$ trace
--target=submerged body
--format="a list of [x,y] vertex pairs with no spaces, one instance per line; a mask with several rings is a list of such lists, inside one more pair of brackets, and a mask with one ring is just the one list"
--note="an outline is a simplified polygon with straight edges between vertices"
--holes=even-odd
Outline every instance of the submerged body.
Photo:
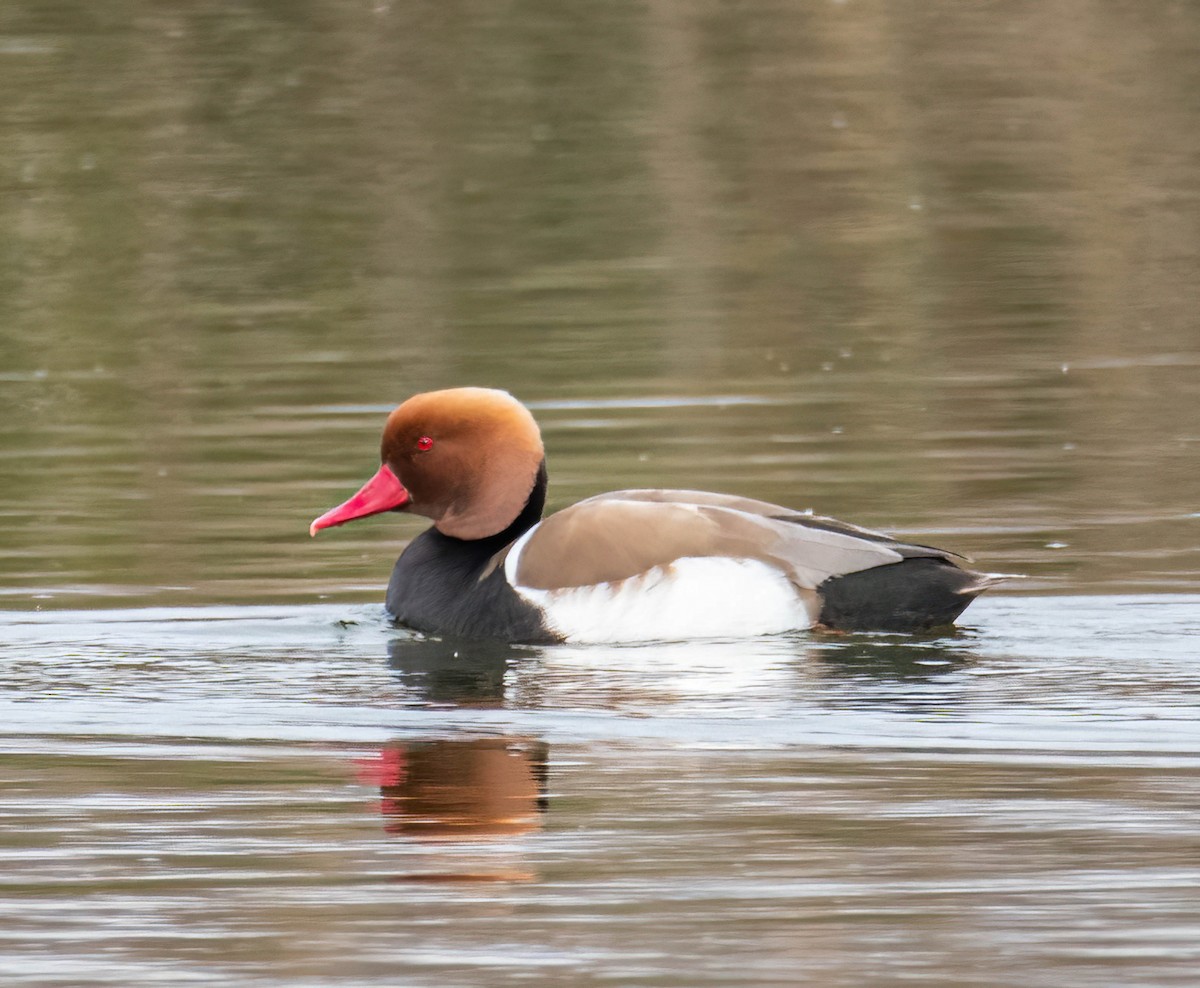
[[954,554],[769,503],[729,495],[683,490],[621,490],[592,497],[543,519],[547,477],[539,432],[527,410],[505,392],[467,387],[415,396],[392,413],[384,430],[381,470],[356,496],[314,521],[311,532],[387,510],[406,510],[431,516],[435,524],[411,542],[396,562],[387,591],[387,609],[398,622],[422,632],[527,642],[671,640],[702,637],[740,637],[820,626],[844,630],[915,631],[949,624],[994,578],[958,567]]

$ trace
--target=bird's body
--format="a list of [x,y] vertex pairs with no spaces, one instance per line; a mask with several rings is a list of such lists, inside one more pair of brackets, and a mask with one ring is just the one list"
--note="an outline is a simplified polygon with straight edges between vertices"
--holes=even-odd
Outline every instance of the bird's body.
[[383,434],[381,471],[353,498],[314,521],[312,531],[386,510],[407,510],[431,516],[435,525],[414,539],[397,560],[387,591],[387,609],[398,622],[422,632],[523,642],[669,640],[703,637],[740,637],[816,627],[850,630],[914,631],[949,624],[994,578],[958,567],[954,554],[765,502],[730,495],[684,490],[626,490],[594,496],[542,519],[548,478],[538,428],[526,409],[506,392],[466,388],[417,395],[393,412]]

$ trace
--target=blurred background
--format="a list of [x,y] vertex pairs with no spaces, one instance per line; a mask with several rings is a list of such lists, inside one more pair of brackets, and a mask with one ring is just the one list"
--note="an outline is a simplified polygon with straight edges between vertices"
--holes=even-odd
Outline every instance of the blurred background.
[[0,607],[379,600],[395,553],[422,523],[390,515],[308,540],[307,523],[374,473],[383,415],[412,392],[467,383],[507,388],[534,408],[548,441],[552,509],[597,491],[626,486],[700,486],[779,501],[970,553],[986,569],[1029,573],[1019,592],[1196,591],[1200,571],[1200,5],[1136,0],[842,0],[511,2],[14,0],[0,10]]

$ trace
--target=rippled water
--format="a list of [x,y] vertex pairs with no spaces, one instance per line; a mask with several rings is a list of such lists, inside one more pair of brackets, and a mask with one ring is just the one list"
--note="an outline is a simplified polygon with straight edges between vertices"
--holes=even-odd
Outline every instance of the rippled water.
[[[17,2],[0,13],[0,785],[0,979],[18,985],[838,985],[1193,986],[1200,963],[1200,661],[1200,204],[1200,7],[1180,2],[790,0],[500,5],[482,0],[204,4]],[[609,488],[702,487],[777,501],[971,554],[983,569],[1027,575],[969,608],[960,632],[940,637],[816,636],[610,648],[516,648],[417,640],[386,624],[378,605],[393,558],[420,523],[384,516],[308,539],[307,523],[374,473],[383,415],[411,392],[468,383],[509,388],[533,408],[547,439],[552,509]]]
[[1192,984],[1200,955],[1196,892],[1200,877],[1200,728],[1199,597],[1141,596],[993,599],[974,606],[967,628],[939,638],[798,635],[731,643],[530,649],[420,640],[389,628],[376,607],[318,606],[6,614],[1,740],[4,878],[0,885],[0,967],[9,983],[36,984],[490,984],[942,984],[1037,985]]

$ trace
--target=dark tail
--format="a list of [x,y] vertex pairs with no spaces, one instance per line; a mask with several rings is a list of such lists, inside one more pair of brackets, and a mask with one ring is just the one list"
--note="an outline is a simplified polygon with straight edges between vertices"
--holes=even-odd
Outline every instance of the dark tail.
[[838,630],[912,632],[950,625],[978,594],[1002,581],[1004,577],[964,570],[941,558],[913,557],[902,561],[828,579],[817,588],[822,604],[819,622],[826,627]]

